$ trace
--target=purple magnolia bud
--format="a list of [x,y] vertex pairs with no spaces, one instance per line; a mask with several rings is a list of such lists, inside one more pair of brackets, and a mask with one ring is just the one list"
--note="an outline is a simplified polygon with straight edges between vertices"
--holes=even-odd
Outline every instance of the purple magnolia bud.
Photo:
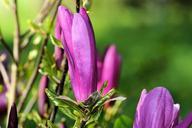
[[111,45],[107,50],[105,54],[104,60],[103,62],[101,74],[101,80],[99,81],[97,89],[100,90],[102,86],[105,81],[108,81],[108,84],[106,88],[105,88],[103,93],[104,95],[109,92],[112,88],[116,88],[118,84],[118,79],[119,79],[121,63],[121,59],[116,49],[116,46],[115,45]]
[[[56,46],[55,47],[54,56],[56,63],[57,67],[60,68],[62,63],[64,51],[63,49]],[[55,36],[57,40],[61,40],[61,34],[62,30],[61,32],[61,27],[59,23],[58,19],[57,17],[55,28]]]
[[57,68],[60,68],[62,63],[64,54],[64,50],[61,48],[55,46],[54,56],[56,63]]
[[[7,108],[7,99],[5,94],[7,93],[3,92],[1,93],[0,91],[0,113],[4,113],[6,112]],[[1,117],[1,114],[0,115]]]
[[174,102],[171,95],[168,90],[162,87],[157,87],[147,93],[146,89],[142,91],[141,96],[139,102],[137,106],[136,115],[134,124],[134,128],[173,128],[178,122],[178,118],[179,108],[180,110],[179,104],[174,104]]
[[64,49],[66,53],[69,65],[69,72],[72,84],[73,91],[77,101],[80,102],[85,101],[95,90],[96,92],[97,84],[97,80],[96,49],[94,35],[93,29],[88,16],[86,12],[83,8],[80,9],[80,13],[78,13],[72,14],[69,10],[62,6],[60,6],[58,12],[59,21],[62,29],[62,42],[64,46]]
[[[7,88],[5,83],[1,74],[1,71],[0,74],[0,89],[1,87],[0,94],[0,114],[1,112],[0,116],[4,114],[5,112],[6,114],[7,106],[7,99],[6,94]],[[3,61],[3,64],[7,70],[8,65],[8,61],[7,54],[6,52],[0,52],[0,55],[2,60],[0,61]]]
[[45,89],[48,87],[49,81],[48,77],[46,76],[42,76],[39,84],[38,97],[38,106],[39,114],[43,117],[44,117],[46,113],[46,109],[47,105],[46,107],[47,99],[48,99],[45,93]]
[[18,123],[17,110],[15,103],[11,106],[11,109],[9,115],[8,128],[18,128]]

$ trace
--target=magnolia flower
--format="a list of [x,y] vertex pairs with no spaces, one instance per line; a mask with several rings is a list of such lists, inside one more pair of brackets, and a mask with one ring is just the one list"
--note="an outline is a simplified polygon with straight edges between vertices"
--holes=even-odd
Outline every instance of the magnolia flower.
[[108,83],[107,87],[105,88],[103,93],[104,95],[109,92],[112,88],[116,88],[118,84],[118,81],[120,73],[121,58],[116,49],[116,46],[115,45],[111,45],[106,51],[104,59],[102,63],[102,65],[100,61],[97,62],[98,66],[98,70],[102,70],[97,72],[101,72],[100,77],[100,79],[98,83],[97,89],[100,90],[103,85],[103,84],[106,80]]
[[142,91],[139,102],[137,106],[136,114],[133,128],[189,128],[189,126],[192,122],[192,117],[190,116],[184,120],[179,124],[178,120],[180,107],[179,104],[174,104],[174,102],[171,95],[167,89],[162,87],[157,87],[147,93],[146,89]]
[[38,106],[39,114],[43,117],[44,117],[46,113],[46,109],[47,105],[46,107],[47,99],[48,99],[45,93],[45,89],[48,87],[49,81],[49,80],[47,76],[42,76],[39,84],[38,95]]
[[94,34],[91,23],[85,9],[81,8],[79,13],[76,13],[72,14],[69,10],[62,6],[60,6],[58,10],[58,17],[59,21],[62,31],[62,41],[67,57],[69,65],[69,72],[72,84],[73,91],[77,101],[82,102],[86,100],[97,88],[97,79],[96,54],[96,50]]

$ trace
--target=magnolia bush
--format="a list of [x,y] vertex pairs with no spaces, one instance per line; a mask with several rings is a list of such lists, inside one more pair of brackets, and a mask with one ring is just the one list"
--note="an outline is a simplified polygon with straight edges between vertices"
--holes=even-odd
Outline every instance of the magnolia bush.
[[[140,99],[136,108],[135,119],[132,119],[124,115],[117,118],[121,105],[127,99],[117,92],[118,83],[122,61],[121,55],[118,52],[114,44],[109,45],[102,57],[97,51],[93,27],[87,11],[91,8],[92,1],[86,0],[81,1],[77,0],[74,3],[76,7],[74,12],[62,5],[62,0],[45,0],[39,13],[35,19],[29,22],[29,28],[22,34],[20,30],[21,27],[18,10],[18,0],[5,1],[9,8],[13,11],[15,22],[15,29],[12,49],[4,39],[2,30],[0,33],[0,41],[4,49],[1,53],[0,58],[0,114],[1,118],[0,123],[3,127],[13,128],[38,127],[44,128],[48,127],[53,128],[64,128],[68,127],[79,128],[101,128],[105,127],[124,128],[130,127],[137,128],[189,128],[192,123],[192,113],[190,113],[183,119],[179,119],[179,113],[182,108],[179,104],[175,104],[169,91],[163,87],[157,87],[148,92],[144,89],[141,93]],[[54,53],[48,46],[48,42],[52,42],[51,47],[54,47]],[[38,87],[34,86],[39,81]],[[115,121],[111,125],[110,121]],[[46,18],[48,22],[44,23]]]

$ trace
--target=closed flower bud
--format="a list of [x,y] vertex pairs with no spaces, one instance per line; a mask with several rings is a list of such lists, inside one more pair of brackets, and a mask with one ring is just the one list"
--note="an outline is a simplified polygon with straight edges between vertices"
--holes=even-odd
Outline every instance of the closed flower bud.
[[101,77],[98,83],[97,89],[100,90],[104,82],[107,81],[108,83],[107,87],[105,88],[103,93],[104,95],[109,92],[112,88],[116,88],[117,87],[120,73],[121,61],[120,55],[118,53],[116,49],[116,46],[115,45],[111,45],[106,51],[102,65],[102,68],[98,70],[102,70],[97,72],[101,72]]
[[94,34],[92,26],[88,16],[86,12],[87,11],[82,8],[81,8],[79,13],[72,14],[69,10],[62,6],[60,6],[58,12],[59,23],[60,23],[62,30],[62,41],[67,57],[69,65],[69,72],[71,80],[73,91],[77,101],[82,102],[86,100],[95,90],[96,92],[97,81],[97,77],[96,56],[96,50]]
[[60,68],[62,64],[64,54],[64,50],[63,49],[56,46],[55,47],[54,52],[54,56],[57,68],[60,69]]
[[45,115],[47,111],[47,101],[48,99],[46,95],[45,90],[48,86],[49,82],[49,80],[47,76],[42,76],[39,84],[38,97],[38,106],[39,114],[43,117],[45,117]]

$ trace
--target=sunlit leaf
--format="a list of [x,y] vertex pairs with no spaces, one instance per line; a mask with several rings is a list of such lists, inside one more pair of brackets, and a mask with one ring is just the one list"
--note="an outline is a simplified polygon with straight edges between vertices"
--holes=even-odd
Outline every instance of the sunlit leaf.
[[29,60],[32,60],[36,58],[38,54],[38,53],[37,49],[33,49],[35,50],[30,51],[28,57]]
[[93,0],[83,0],[83,7],[87,9],[85,10],[90,10],[92,5]]
[[108,100],[115,94],[115,90],[113,89],[111,89],[108,93],[99,100],[95,105],[92,110],[94,110],[96,108],[103,106],[107,100]]
[[28,23],[30,27],[31,31],[41,33],[39,34],[46,35],[46,31],[42,29],[42,26],[30,20],[29,19]]
[[58,83],[60,82],[60,78],[59,77],[60,71],[58,69],[57,70],[56,63],[53,57],[49,52],[47,48],[45,48],[45,52],[41,63],[40,66],[41,68],[39,70],[40,73],[44,75],[47,75],[53,82]]
[[32,120],[37,124],[41,123],[42,121],[42,120],[39,114],[35,111],[32,112],[28,114],[27,115],[27,119]]
[[50,35],[50,37],[52,44],[60,48],[63,48],[63,46],[61,42],[62,41],[57,40],[54,36]]
[[49,120],[47,120],[47,122],[48,128],[59,128]]
[[[46,89],[46,93],[49,98],[54,104],[54,105],[60,107],[58,108],[62,110],[60,111],[66,111],[69,115],[67,116],[73,117],[73,115],[72,115],[74,110],[78,112],[78,116],[79,115],[84,117],[85,116],[83,112],[76,102],[69,98],[64,96],[58,96],[52,92],[50,90]],[[68,111],[67,109],[68,107]],[[70,111],[72,112],[69,112]]]
[[121,96],[117,96],[119,97],[112,98],[106,101],[106,103],[113,101],[122,101],[126,100],[126,97]]
[[75,120],[77,117],[73,112],[72,109],[71,111],[69,107],[59,107],[59,110],[64,114],[70,118]]

